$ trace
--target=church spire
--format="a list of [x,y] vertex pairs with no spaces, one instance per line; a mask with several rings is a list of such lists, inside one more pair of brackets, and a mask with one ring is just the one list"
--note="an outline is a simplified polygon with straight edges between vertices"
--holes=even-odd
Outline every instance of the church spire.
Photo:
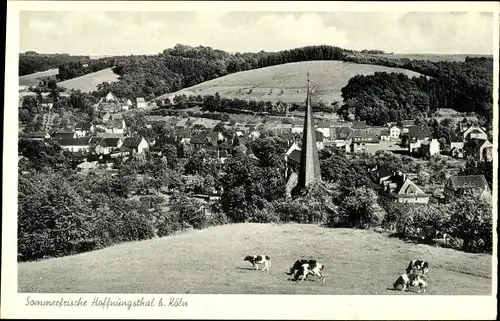
[[306,107],[303,129],[300,164],[298,176],[297,189],[301,189],[307,186],[308,184],[321,178],[318,152],[316,142],[316,133],[313,122],[313,116],[311,103],[310,73],[308,69],[307,76],[307,84]]

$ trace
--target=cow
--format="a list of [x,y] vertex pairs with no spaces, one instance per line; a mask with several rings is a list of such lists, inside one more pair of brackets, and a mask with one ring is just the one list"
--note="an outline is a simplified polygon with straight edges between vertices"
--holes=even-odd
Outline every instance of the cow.
[[399,287],[402,286],[401,291],[409,290],[408,289],[408,287],[410,283],[410,280],[408,274],[404,273],[403,272],[393,284],[393,286],[395,290],[399,290]]
[[416,272],[417,271],[421,271],[423,275],[426,275],[429,269],[429,263],[423,260],[411,260],[406,270],[406,274],[412,274]]
[[294,281],[298,281],[299,277],[302,281],[306,280],[310,280],[308,278],[309,275],[316,275],[323,283],[325,282],[325,278],[322,272],[323,272],[325,266],[319,263],[310,264],[308,263],[303,263],[297,271],[294,277]]
[[294,275],[297,270],[301,269],[302,265],[307,263],[308,264],[313,266],[316,265],[317,261],[315,260],[311,260],[302,259],[295,261],[294,265],[290,268],[290,272],[287,274],[291,275]]
[[415,287],[419,287],[418,293],[422,292],[421,291],[425,292],[427,287],[427,278],[425,275],[415,274],[410,274],[402,273],[398,278],[393,284],[394,289],[398,291],[401,286],[401,291],[409,291],[409,286]]
[[253,265],[253,269],[258,270],[259,270],[259,264],[264,264],[264,269],[263,267],[262,271],[269,271],[271,263],[271,259],[270,256],[266,255],[247,255],[244,259],[244,261],[248,261]]

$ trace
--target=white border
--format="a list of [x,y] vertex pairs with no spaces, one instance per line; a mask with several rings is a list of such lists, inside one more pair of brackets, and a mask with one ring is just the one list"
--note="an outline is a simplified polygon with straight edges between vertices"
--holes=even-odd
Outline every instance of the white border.
[[[211,318],[280,319],[485,319],[496,319],[497,267],[496,228],[497,209],[494,205],[494,218],[493,287],[493,294],[488,296],[332,296],[280,295],[181,295],[189,303],[189,307],[160,309],[156,308],[108,308],[47,308],[25,307],[26,298],[31,294],[17,294],[17,264],[16,260],[17,218],[17,123],[18,86],[19,16],[20,10],[62,11],[191,11],[194,7],[199,11],[398,11],[485,11],[494,13],[494,150],[498,151],[498,124],[499,16],[499,4],[494,2],[349,2],[167,2],[151,2],[147,1],[133,2],[97,1],[70,2],[62,1],[8,1],[7,8],[6,71],[5,80],[3,174],[3,198],[1,313],[1,318],[180,318],[207,319]],[[37,299],[83,298],[91,301],[95,296],[135,300],[140,297],[168,299],[172,295],[105,294],[36,294]],[[494,156],[493,204],[497,204],[497,176],[498,158]]]

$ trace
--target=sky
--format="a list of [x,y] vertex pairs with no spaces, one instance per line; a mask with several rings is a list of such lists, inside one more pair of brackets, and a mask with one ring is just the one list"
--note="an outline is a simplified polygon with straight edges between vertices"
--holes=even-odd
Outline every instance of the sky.
[[41,53],[64,53],[96,56],[103,55],[154,54],[179,44],[194,46],[202,45],[231,52],[277,51],[310,45],[331,45],[353,50],[376,49],[397,53],[474,54],[493,54],[493,14],[474,12],[296,12],[243,12],[185,11],[169,12],[105,11],[75,11],[71,12],[55,11],[22,11],[20,15],[20,52],[35,51]]

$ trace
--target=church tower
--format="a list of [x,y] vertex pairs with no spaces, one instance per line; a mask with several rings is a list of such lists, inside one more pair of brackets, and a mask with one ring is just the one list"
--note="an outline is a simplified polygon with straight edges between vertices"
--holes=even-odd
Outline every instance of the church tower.
[[316,132],[314,127],[311,100],[311,91],[309,78],[310,74],[308,70],[307,77],[307,85],[306,108],[303,129],[303,133],[301,151],[300,164],[296,189],[301,190],[309,184],[321,178],[319,159],[316,142]]

